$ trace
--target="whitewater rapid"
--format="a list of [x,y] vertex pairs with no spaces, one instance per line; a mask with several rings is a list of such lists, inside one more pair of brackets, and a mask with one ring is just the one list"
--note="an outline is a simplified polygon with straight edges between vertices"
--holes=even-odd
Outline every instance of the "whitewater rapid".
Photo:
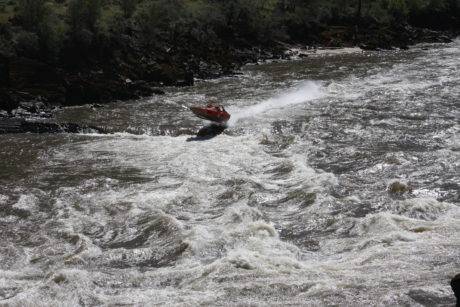
[[[13,306],[58,305],[210,306],[349,305],[452,305],[454,301],[448,282],[460,270],[460,244],[458,104],[460,85],[459,65],[460,45],[459,41],[446,45],[432,45],[405,51],[338,54],[316,58],[246,67],[242,76],[199,82],[196,87],[169,90],[169,94],[130,103],[115,103],[98,111],[83,107],[62,110],[56,114],[63,121],[78,118],[83,123],[102,124],[115,133],[107,135],[18,135],[0,136],[0,237],[0,303]],[[205,124],[183,108],[215,98],[232,114],[231,125],[220,135],[205,140],[193,137]],[[404,193],[390,193],[389,186],[396,181],[411,187]]]

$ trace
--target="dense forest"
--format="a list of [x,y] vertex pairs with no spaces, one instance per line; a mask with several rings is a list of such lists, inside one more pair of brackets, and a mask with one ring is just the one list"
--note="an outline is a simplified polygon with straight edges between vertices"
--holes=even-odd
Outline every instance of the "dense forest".
[[57,104],[77,104],[90,101],[101,102],[117,99],[126,99],[149,94],[153,91],[152,87],[163,85],[191,85],[195,77],[212,77],[232,72],[242,64],[260,59],[281,57],[288,44],[335,47],[356,45],[370,49],[404,48],[411,44],[423,41],[446,41],[460,29],[460,0],[0,0],[0,97],[4,109],[11,110],[21,100],[39,97],[44,101]]

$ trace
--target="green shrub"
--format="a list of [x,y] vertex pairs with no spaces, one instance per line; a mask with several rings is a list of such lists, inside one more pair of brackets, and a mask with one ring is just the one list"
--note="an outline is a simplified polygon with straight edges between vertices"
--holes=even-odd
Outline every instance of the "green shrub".
[[139,0],[118,0],[118,3],[122,11],[125,18],[130,18],[134,13],[138,4],[139,4]]
[[[27,32],[20,32],[17,38],[18,48],[24,52],[33,54],[33,50],[37,49],[34,57],[46,58],[50,59],[57,56],[64,40],[66,29],[65,25],[61,18],[56,14],[56,8],[53,2],[45,0],[18,0],[17,12],[20,24]],[[32,40],[28,43],[25,41],[28,36]]]
[[13,37],[13,44],[15,51],[18,55],[28,57],[35,58],[40,52],[40,44],[38,34],[26,31],[17,31]]
[[408,6],[407,5],[406,0],[388,0],[387,8],[389,13],[397,22],[402,21],[406,18],[409,12]]
[[222,12],[222,8],[218,5],[210,2],[206,0],[197,0],[195,1],[185,1],[183,6],[184,16],[187,20],[191,22],[195,22],[199,25],[211,25],[222,24],[221,22],[224,16]]
[[97,33],[103,37],[113,37],[114,35],[118,35],[124,32],[125,26],[126,21],[124,17],[124,13],[119,6],[111,6],[104,9],[98,21],[97,26]]
[[184,31],[186,35],[198,42],[209,46],[219,41],[219,37],[218,33],[224,33],[226,30],[223,20],[224,16],[220,6],[214,5],[205,0],[198,0],[196,1],[186,1],[184,5]]
[[60,51],[63,46],[67,34],[68,28],[64,20],[57,15],[56,10],[52,3],[47,3],[47,14],[40,24],[39,24],[37,33],[40,39],[40,44],[43,58],[53,59],[57,57]]
[[222,10],[226,26],[235,34],[240,37],[246,39],[252,39],[264,41],[268,39],[274,32],[278,25],[279,20],[275,18],[275,11],[279,4],[277,0],[230,0],[222,4]]
[[3,36],[0,36],[0,56],[8,57],[12,57],[16,52],[13,45],[12,44],[11,39]]
[[70,0],[68,7],[68,21],[72,32],[76,33],[84,29],[94,32],[99,18],[101,14],[102,8],[102,0]]
[[174,40],[177,34],[180,32],[183,21],[184,12],[183,1],[177,0],[156,0],[152,1],[146,1],[141,3],[137,8],[134,14],[134,20],[139,27],[143,34],[145,39],[150,40],[161,38],[165,38],[169,40]]
[[23,28],[29,31],[36,32],[45,19],[48,14],[46,3],[46,0],[18,0],[17,12],[17,16],[19,17],[21,24]]

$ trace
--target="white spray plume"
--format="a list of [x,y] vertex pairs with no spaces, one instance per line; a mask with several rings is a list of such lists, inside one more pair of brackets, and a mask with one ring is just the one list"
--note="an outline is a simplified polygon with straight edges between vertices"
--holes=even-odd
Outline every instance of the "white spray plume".
[[287,92],[271,98],[254,105],[243,108],[240,108],[231,110],[232,115],[229,124],[232,125],[241,119],[255,116],[273,109],[277,109],[292,105],[304,103],[319,98],[323,95],[320,84],[312,81],[303,82]]

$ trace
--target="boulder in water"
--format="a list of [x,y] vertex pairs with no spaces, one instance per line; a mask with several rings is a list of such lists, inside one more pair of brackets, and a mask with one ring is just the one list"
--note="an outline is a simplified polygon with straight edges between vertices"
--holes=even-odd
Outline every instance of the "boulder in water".
[[451,281],[451,283],[450,283],[455,296],[457,300],[457,302],[456,306],[459,307],[460,307],[460,274],[457,274]]
[[407,184],[403,183],[399,181],[395,181],[391,183],[388,188],[388,191],[393,194],[401,194],[412,191],[412,188]]

